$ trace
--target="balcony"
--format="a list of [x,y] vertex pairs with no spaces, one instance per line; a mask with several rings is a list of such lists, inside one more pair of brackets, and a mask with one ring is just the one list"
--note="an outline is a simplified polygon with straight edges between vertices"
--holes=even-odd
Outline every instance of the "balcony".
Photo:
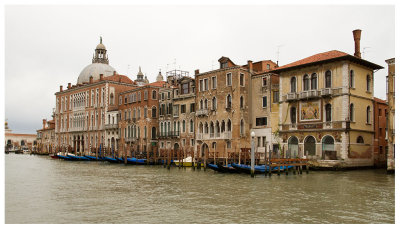
[[204,114],[204,116],[208,115],[208,110],[206,109],[200,109],[202,110],[197,110],[196,112],[196,116],[203,116]]
[[118,124],[106,124],[105,127],[105,129],[117,129],[118,128]]
[[225,132],[221,133],[196,133],[196,139],[199,140],[219,139],[231,139],[232,137],[232,132]]
[[171,138],[178,138],[180,134],[180,132],[178,131],[170,131],[168,132],[163,132],[162,135],[161,133],[159,137],[160,139]]
[[322,89],[321,90],[321,96],[331,96],[332,94],[332,89],[330,88],[324,88]]
[[303,91],[299,93],[299,99],[305,99],[314,98],[319,96],[318,90],[312,90],[308,91]]
[[286,100],[288,101],[292,100],[296,100],[297,99],[297,95],[296,92],[290,92],[292,93],[288,93],[286,96]]

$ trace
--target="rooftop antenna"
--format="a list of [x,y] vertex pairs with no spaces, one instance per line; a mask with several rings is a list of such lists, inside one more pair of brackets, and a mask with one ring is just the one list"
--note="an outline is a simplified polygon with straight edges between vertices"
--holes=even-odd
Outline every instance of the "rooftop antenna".
[[372,47],[363,47],[363,50],[362,55],[365,59],[365,49],[370,48]]
[[277,64],[279,67],[279,56],[280,50],[279,52],[280,48],[281,47],[285,45],[281,44],[277,46]]

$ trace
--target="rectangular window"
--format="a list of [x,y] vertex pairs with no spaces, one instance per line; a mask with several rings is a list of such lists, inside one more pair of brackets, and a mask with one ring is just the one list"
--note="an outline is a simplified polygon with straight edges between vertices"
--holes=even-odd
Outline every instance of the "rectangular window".
[[265,108],[267,107],[267,96],[263,96],[262,99],[262,107]]
[[261,137],[257,137],[257,147],[261,147]]
[[267,79],[268,78],[264,77],[262,79],[262,85],[263,87],[267,86]]
[[144,100],[147,100],[148,98],[148,91],[144,91]]
[[170,92],[168,92],[168,99],[170,99]]
[[199,86],[200,84],[199,91],[203,91],[203,80],[199,80]]
[[266,147],[266,136],[263,136],[262,139],[263,139],[262,142],[262,147]]
[[181,105],[181,114],[182,114],[186,113],[186,105]]
[[182,83],[181,94],[188,94],[189,92],[189,83],[184,83],[183,85]]
[[278,103],[279,101],[279,91],[273,91],[273,103]]
[[256,118],[256,126],[266,126],[267,124],[267,117],[259,117],[261,118]]
[[240,86],[244,86],[244,74],[242,73],[240,73]]
[[226,76],[226,84],[227,86],[231,86],[232,84],[232,73],[228,73]]
[[216,89],[217,85],[216,77],[214,76],[210,79],[212,79],[212,89]]
[[208,91],[208,79],[204,79],[204,90],[207,91]]
[[195,103],[191,103],[190,106],[190,112],[192,112],[190,113],[195,112]]
[[378,110],[379,116],[381,116],[381,109]]
[[191,139],[191,146],[194,146],[194,139]]

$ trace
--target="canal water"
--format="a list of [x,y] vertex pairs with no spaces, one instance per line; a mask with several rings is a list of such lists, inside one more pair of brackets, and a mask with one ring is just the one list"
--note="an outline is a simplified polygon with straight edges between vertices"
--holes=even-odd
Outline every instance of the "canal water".
[[308,174],[281,176],[274,175],[270,178],[259,175],[252,179],[249,175],[239,174],[223,174],[208,170],[194,171],[190,168],[184,169],[173,168],[169,171],[161,166],[142,166],[115,164],[104,162],[75,162],[52,159],[46,156],[36,156],[8,154],[5,158],[5,223],[12,223],[175,223],[183,224],[190,223],[395,223],[395,175],[387,175],[385,170],[365,170],[337,172],[329,171],[312,171]]

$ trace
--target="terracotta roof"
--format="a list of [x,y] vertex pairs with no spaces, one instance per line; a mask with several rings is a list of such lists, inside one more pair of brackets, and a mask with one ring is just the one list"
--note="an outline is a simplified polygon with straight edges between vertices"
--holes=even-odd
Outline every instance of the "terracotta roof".
[[112,81],[125,83],[130,84],[134,84],[134,81],[133,81],[128,77],[124,75],[114,75],[106,77],[105,77],[102,79]]
[[374,97],[374,101],[381,103],[386,103],[386,100],[383,100],[376,97]]
[[159,87],[163,87],[166,82],[164,81],[158,81],[144,85],[146,86],[147,85]]
[[312,56],[299,60],[283,66],[279,67],[274,70],[270,71],[278,73],[284,70],[287,70],[302,66],[309,65],[321,62],[330,61],[341,59],[349,59],[355,62],[359,62],[361,64],[371,67],[375,69],[379,69],[384,68],[380,66],[367,61],[349,54],[340,51],[334,50],[330,51],[316,54]]

